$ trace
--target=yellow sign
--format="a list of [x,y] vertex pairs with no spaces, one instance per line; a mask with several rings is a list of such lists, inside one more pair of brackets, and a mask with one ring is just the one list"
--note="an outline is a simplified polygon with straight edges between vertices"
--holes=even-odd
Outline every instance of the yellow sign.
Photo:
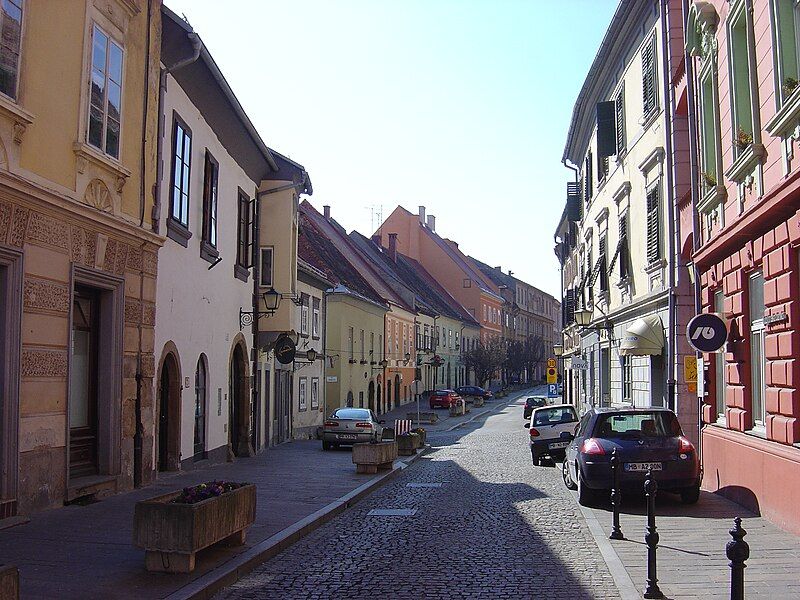
[[552,367],[548,367],[546,376],[548,385],[549,384],[553,384],[557,383],[557,373],[556,369]]
[[550,368],[555,368],[556,366],[556,359],[554,358],[548,358],[547,361],[547,367]]
[[693,355],[688,355],[684,357],[684,379],[687,385],[688,391],[691,393],[697,393],[697,377],[698,373],[697,368],[697,358]]

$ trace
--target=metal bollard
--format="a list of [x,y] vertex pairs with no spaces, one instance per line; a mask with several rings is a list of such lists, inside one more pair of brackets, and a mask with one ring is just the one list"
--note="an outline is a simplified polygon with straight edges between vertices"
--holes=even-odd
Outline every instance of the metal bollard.
[[611,499],[613,520],[612,521],[612,530],[609,536],[610,539],[621,540],[625,538],[620,527],[619,518],[619,508],[621,501],[621,493],[619,487],[619,466],[620,461],[618,455],[617,448],[613,448],[611,460],[612,478],[612,484]]
[[647,498],[647,532],[645,536],[645,541],[648,549],[647,572],[647,587],[644,594],[644,598],[649,599],[661,599],[665,597],[657,585],[656,552],[659,539],[659,535],[656,530],[655,519],[655,499],[657,491],[657,483],[653,477],[651,470],[648,470],[646,476],[644,487]]
[[743,539],[747,533],[745,529],[741,527],[741,518],[737,516],[734,520],[734,526],[729,532],[733,540],[726,543],[726,555],[730,561],[729,565],[731,569],[731,579],[730,596],[731,600],[744,600],[744,570],[746,567],[745,562],[749,557],[749,545]]

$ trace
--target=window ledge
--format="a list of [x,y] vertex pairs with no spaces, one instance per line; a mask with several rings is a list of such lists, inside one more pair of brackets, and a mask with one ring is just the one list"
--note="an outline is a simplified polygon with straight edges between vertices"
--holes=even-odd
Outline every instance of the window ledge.
[[191,231],[187,227],[170,217],[167,217],[167,237],[175,241],[184,247],[188,247],[188,242],[192,235]]
[[203,240],[200,247],[200,255],[202,259],[212,264],[216,264],[219,260],[220,255],[218,249],[210,245],[207,241]]
[[790,97],[786,100],[781,108],[777,111],[775,115],[765,126],[765,130],[770,134],[776,136],[788,137],[788,135],[800,122],[800,90],[795,90]]
[[0,93],[0,115],[1,115],[14,122],[13,141],[18,144],[22,142],[23,136],[28,125],[32,124],[35,118],[34,115],[22,108],[12,99]]
[[717,186],[710,187],[697,204],[697,210],[702,213],[706,213],[715,208],[727,195],[726,188],[722,185],[715,185]]
[[738,184],[743,182],[746,177],[750,174],[765,154],[765,149],[762,144],[753,142],[743,151],[739,155],[725,174],[728,179]]
[[125,167],[116,159],[110,157],[99,150],[88,144],[83,142],[75,142],[73,145],[73,150],[76,156],[77,168],[78,172],[82,174],[85,172],[87,164],[91,163],[105,170],[115,178],[115,186],[117,193],[121,192],[127,180],[131,175],[131,171]]
[[630,284],[630,276],[626,276],[626,277],[620,279],[616,284],[617,288],[621,290],[624,290],[628,288]]
[[246,268],[240,265],[236,264],[234,267],[234,276],[244,282],[248,281],[250,273],[249,269]]
[[660,259],[653,262],[646,266],[644,270],[648,275],[652,274],[665,267],[667,262],[665,259]]

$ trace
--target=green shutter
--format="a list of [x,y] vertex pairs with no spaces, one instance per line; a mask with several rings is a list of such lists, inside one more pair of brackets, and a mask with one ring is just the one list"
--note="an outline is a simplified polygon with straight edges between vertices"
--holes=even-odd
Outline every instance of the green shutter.
[[659,198],[659,189],[657,185],[647,193],[647,253],[648,263],[653,263],[657,261],[661,258],[660,245],[660,221]]

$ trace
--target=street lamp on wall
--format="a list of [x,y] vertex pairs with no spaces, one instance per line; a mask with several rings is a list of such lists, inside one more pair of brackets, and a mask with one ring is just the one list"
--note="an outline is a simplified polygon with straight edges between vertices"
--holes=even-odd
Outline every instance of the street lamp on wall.
[[575,321],[578,326],[585,327],[590,324],[593,311],[587,308],[582,308],[574,311],[574,315]]
[[554,344],[552,348],[553,348],[553,352],[556,357],[559,357],[563,355],[563,349],[564,351],[563,345],[559,344]]

